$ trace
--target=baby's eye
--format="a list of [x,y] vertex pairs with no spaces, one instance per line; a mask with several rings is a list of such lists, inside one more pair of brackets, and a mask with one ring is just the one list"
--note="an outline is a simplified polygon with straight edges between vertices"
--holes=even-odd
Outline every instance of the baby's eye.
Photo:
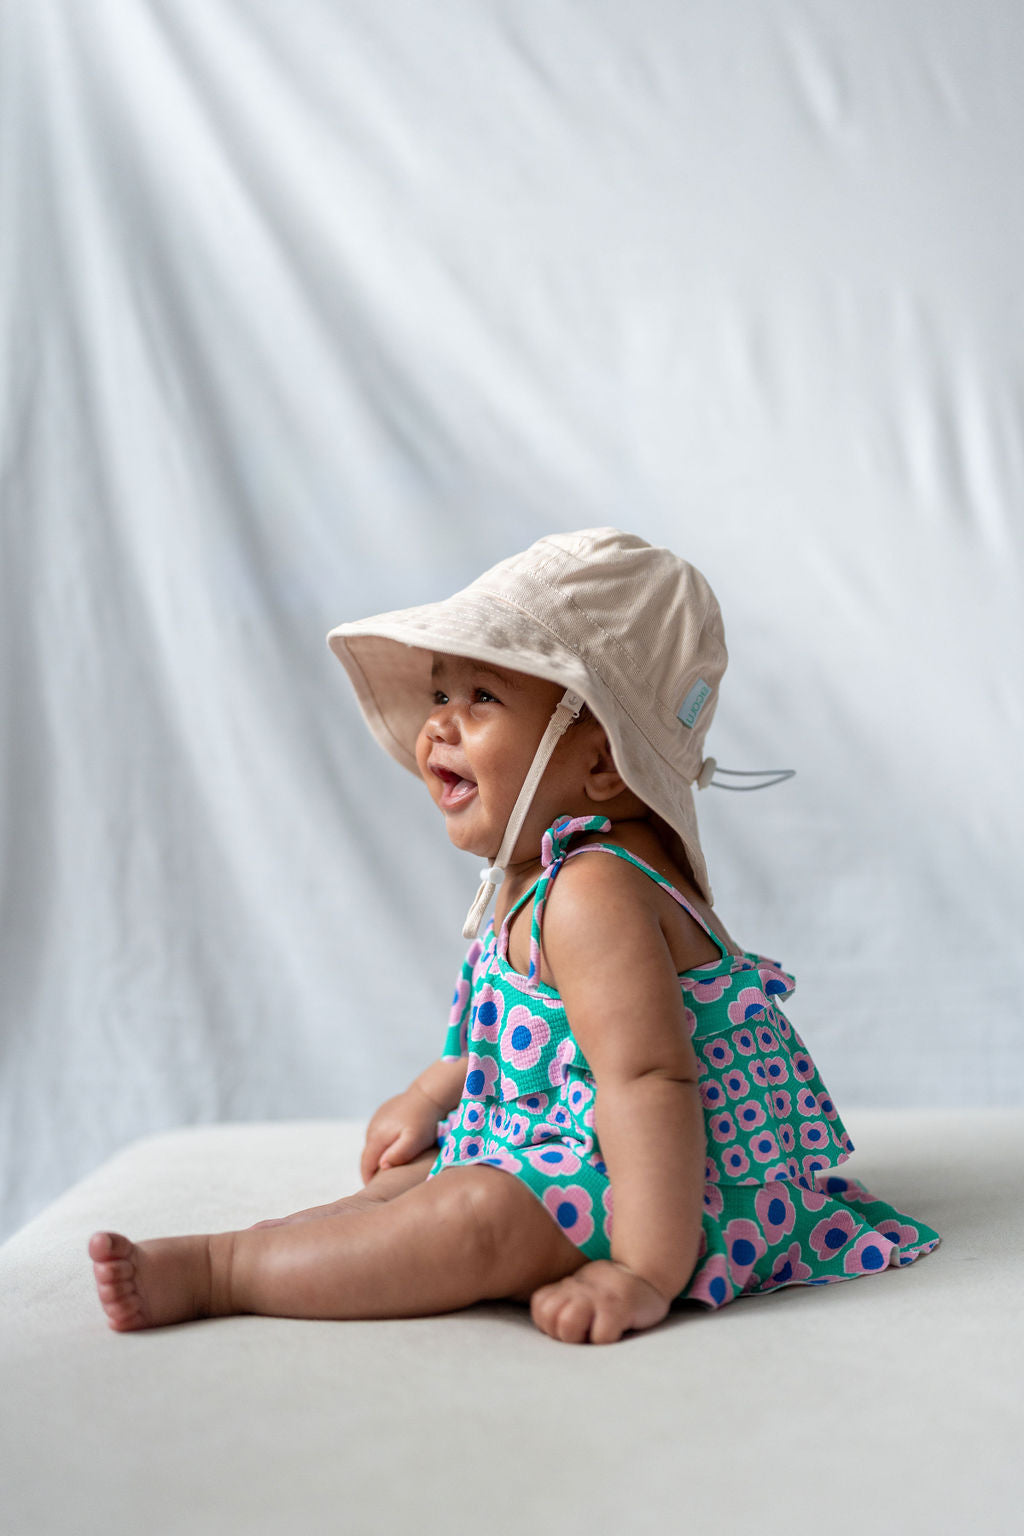
[[435,706],[443,706],[449,702],[448,697],[442,690],[434,690],[432,696],[433,702]]
[[496,697],[487,690],[478,687],[475,691],[477,699],[482,702],[500,702]]

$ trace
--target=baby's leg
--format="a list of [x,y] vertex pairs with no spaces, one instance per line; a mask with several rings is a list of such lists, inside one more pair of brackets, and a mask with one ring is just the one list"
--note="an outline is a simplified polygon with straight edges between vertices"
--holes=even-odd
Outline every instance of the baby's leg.
[[525,1301],[538,1286],[564,1277],[587,1262],[531,1192],[511,1175],[494,1167],[452,1168],[388,1201],[362,1209],[313,1221],[216,1235],[165,1239],[135,1244],[114,1233],[95,1233],[90,1244],[99,1294],[111,1327],[123,1331],[239,1312],[324,1319],[420,1316],[455,1310],[481,1300],[507,1298]]
[[301,1210],[282,1218],[274,1218],[255,1223],[253,1229],[284,1225],[364,1209],[370,1204],[391,1200],[425,1180],[436,1158],[437,1144],[409,1163],[377,1171],[362,1189],[336,1201]]

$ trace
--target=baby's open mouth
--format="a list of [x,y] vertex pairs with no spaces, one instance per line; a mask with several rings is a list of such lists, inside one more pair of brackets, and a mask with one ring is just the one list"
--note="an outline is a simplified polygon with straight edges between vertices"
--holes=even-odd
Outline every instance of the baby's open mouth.
[[476,782],[463,777],[451,770],[436,766],[431,770],[441,779],[444,786],[440,801],[441,809],[452,809],[464,804],[477,790]]

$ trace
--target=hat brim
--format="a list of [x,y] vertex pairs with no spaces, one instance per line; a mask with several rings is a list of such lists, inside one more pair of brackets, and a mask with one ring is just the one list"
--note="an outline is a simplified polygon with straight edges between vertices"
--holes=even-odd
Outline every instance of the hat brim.
[[624,707],[592,667],[532,615],[498,595],[466,589],[453,599],[392,612],[336,626],[327,636],[329,646],[345,668],[374,738],[403,767],[418,774],[414,744],[433,705],[431,665],[434,652],[472,658],[546,679],[579,692],[607,732],[617,768],[627,784],[663,822],[675,857],[683,855],[697,886],[710,906],[713,898],[700,842],[692,790],[677,766],[660,754],[640,729],[623,730]]

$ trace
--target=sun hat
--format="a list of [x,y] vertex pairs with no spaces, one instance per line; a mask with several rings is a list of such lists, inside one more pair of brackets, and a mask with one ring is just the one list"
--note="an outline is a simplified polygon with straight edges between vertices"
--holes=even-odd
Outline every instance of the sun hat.
[[331,630],[327,643],[345,667],[373,736],[399,763],[416,773],[415,742],[430,710],[430,654],[438,652],[486,661],[562,684],[566,691],[539,746],[497,857],[487,870],[465,930],[471,937],[509,858],[537,782],[559,736],[585,703],[606,731],[619,774],[656,816],[676,857],[683,856],[701,893],[711,905],[712,893],[698,831],[692,786],[706,787],[717,765],[702,751],[728,657],[718,602],[704,576],[687,561],[638,537],[607,527],[544,536],[523,552],[501,561],[448,599],[342,624]]

